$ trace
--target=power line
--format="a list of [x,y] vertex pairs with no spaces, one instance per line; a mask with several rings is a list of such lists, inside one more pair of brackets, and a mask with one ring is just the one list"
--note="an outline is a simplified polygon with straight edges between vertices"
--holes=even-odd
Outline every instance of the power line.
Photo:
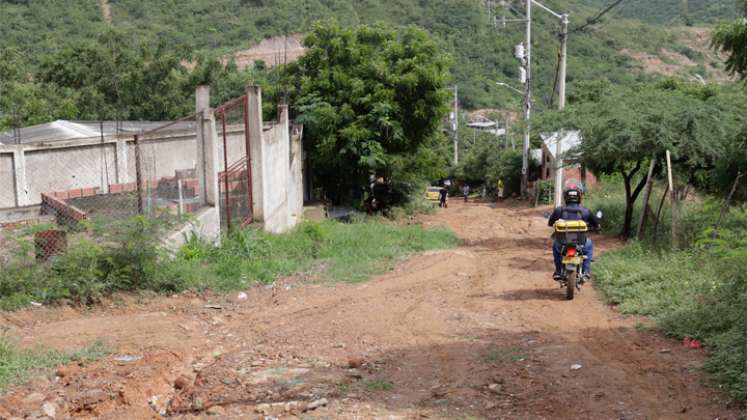
[[586,29],[586,28],[599,22],[603,16],[622,3],[625,0],[616,0],[611,4],[603,10],[596,16],[594,18],[588,19],[586,23],[570,31],[570,33],[575,33],[580,32]]

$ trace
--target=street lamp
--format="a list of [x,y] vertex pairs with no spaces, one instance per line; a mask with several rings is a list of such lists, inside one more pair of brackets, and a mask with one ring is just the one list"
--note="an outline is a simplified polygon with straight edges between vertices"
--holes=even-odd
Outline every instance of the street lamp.
[[[527,191],[528,177],[528,159],[530,143],[530,116],[532,107],[531,96],[531,51],[532,47],[531,38],[532,4],[537,6],[561,21],[561,48],[558,79],[559,109],[565,108],[566,96],[567,45],[569,20],[567,14],[559,14],[544,5],[537,0],[525,0],[526,6],[525,19],[518,20],[526,23],[526,39],[523,45],[517,45],[514,50],[514,56],[521,62],[521,80],[524,85],[524,114],[525,124],[522,159],[521,193],[525,196]],[[555,201],[558,206],[561,198],[560,192],[562,181],[562,165],[559,160],[560,148],[560,142],[558,142],[556,154],[556,192]],[[559,138],[563,137],[561,132]]]

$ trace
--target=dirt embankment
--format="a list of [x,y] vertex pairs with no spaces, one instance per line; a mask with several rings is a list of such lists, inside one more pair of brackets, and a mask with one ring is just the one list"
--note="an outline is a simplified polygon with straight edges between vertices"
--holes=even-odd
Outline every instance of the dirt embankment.
[[[712,386],[702,368],[704,354],[651,333],[638,332],[635,320],[625,319],[601,302],[592,287],[586,287],[576,301],[568,302],[549,278],[551,267],[550,242],[541,209],[526,209],[454,202],[445,211],[421,220],[427,225],[449,225],[465,242],[456,250],[424,253],[401,263],[391,272],[365,283],[328,285],[288,279],[273,286],[249,289],[246,296],[176,296],[171,298],[120,301],[86,312],[69,309],[41,309],[2,315],[2,322],[22,343],[72,349],[102,338],[114,353],[100,362],[64,367],[49,377],[39,376],[30,385],[14,389],[0,400],[0,417],[40,415],[45,403],[55,408],[57,417],[121,419],[170,417],[177,418],[349,418],[627,419],[738,419],[738,409],[729,406],[726,396]],[[617,244],[601,238],[596,245],[601,251]]]
[[673,29],[677,42],[682,48],[678,51],[663,48],[659,53],[653,54],[625,49],[620,52],[631,58],[641,66],[641,70],[646,73],[667,76],[681,76],[693,81],[722,83],[735,81],[737,78],[725,71],[724,64],[727,56],[712,47],[711,42],[710,29],[699,27],[684,27]]

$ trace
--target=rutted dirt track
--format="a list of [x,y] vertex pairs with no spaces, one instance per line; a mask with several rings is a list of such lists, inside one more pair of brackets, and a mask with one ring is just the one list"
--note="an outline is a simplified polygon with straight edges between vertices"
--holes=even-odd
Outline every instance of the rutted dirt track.
[[[425,253],[400,264],[391,272],[362,284],[319,285],[299,277],[248,291],[248,298],[186,296],[118,302],[84,313],[70,309],[41,309],[4,315],[1,320],[24,345],[43,344],[71,350],[101,338],[114,353],[103,361],[64,367],[50,377],[36,377],[30,385],[11,391],[0,402],[0,417],[42,415],[45,400],[56,409],[56,417],[129,419],[170,417],[177,418],[366,418],[627,419],[738,419],[738,409],[727,407],[727,397],[711,385],[701,367],[705,355],[635,328],[636,320],[625,319],[603,304],[590,286],[574,301],[568,303],[550,279],[551,255],[542,210],[455,203],[445,211],[422,220],[426,225],[447,224],[465,241],[457,250]],[[600,239],[597,246],[602,250],[612,244]]]

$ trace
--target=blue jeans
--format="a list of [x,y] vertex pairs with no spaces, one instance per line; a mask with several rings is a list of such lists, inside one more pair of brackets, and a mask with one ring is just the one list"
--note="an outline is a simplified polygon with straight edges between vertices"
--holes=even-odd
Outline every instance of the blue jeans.
[[[584,259],[582,264],[583,272],[587,274],[591,274],[591,264],[593,256],[593,244],[590,238],[587,238],[584,248],[584,254],[588,257]],[[561,273],[562,269],[562,258],[561,251],[562,245],[556,241],[553,241],[553,252],[555,268],[555,273]]]

